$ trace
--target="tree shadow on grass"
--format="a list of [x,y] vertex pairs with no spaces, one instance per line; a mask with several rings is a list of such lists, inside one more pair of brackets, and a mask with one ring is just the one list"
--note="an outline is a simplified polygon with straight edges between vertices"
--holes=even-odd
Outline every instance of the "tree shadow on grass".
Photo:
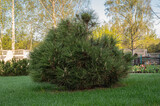
[[118,82],[109,87],[102,87],[104,86],[100,87],[94,87],[89,89],[75,90],[68,90],[64,88],[66,87],[60,87],[54,84],[46,83],[36,83],[34,81],[31,87],[31,91],[32,90],[36,92],[76,92],[81,91],[79,92],[84,91],[98,90],[99,88],[99,90],[104,89],[110,88],[113,89],[123,87],[127,86],[126,85],[126,84],[120,81],[121,82]]
[[36,92],[77,92],[81,91],[79,92],[83,91],[87,91],[98,90],[110,88],[113,89],[117,88],[124,87],[127,85],[123,83],[118,83],[114,84],[110,87],[97,87],[89,89],[77,90],[68,90],[64,88],[66,87],[60,87],[54,84],[44,83],[35,83],[34,86],[31,87],[32,90]]
[[35,84],[31,87],[31,91],[32,90],[36,92],[51,92],[56,91],[54,92],[58,91],[61,91],[65,89],[62,87],[58,87],[57,85],[48,83],[33,83]]

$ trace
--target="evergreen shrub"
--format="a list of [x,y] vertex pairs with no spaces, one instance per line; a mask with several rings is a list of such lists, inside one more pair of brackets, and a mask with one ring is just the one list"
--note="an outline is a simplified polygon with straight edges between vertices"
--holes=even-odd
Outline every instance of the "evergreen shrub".
[[43,42],[30,53],[30,59],[29,66],[30,74],[34,81],[41,82],[47,82],[58,85],[58,86],[62,86],[69,90],[88,89],[98,87],[108,87],[115,83],[127,75],[129,68],[130,63],[131,65],[132,58],[131,54],[125,54],[115,46],[117,41],[111,37],[104,35],[104,37],[95,40],[90,37],[88,37],[89,33],[88,28],[86,31],[86,26],[84,26],[84,23],[80,21],[75,21],[63,20],[58,24],[57,28],[51,29]]
[[28,60],[27,59],[17,60],[13,59],[11,60],[6,62],[2,61],[0,61],[0,76],[15,76],[28,75]]

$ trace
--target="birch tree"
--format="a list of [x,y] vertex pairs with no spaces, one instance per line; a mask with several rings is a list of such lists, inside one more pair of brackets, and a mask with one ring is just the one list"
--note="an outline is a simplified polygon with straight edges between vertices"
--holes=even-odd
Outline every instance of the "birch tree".
[[15,17],[14,13],[15,11],[15,7],[14,6],[15,2],[16,1],[12,0],[12,50],[15,50]]
[[49,19],[52,24],[53,27],[56,27],[59,20],[62,19],[69,17],[73,17],[75,14],[75,12],[79,12],[80,9],[83,4],[84,6],[84,2],[85,3],[89,0],[39,0],[39,4],[40,3],[47,14],[47,18]]
[[[60,20],[66,18],[70,18],[80,11],[81,8],[86,6],[89,0],[0,0],[0,32],[0,38],[4,36],[5,39],[2,42],[5,42],[3,47],[1,44],[1,38],[0,41],[0,49],[2,49],[2,47],[9,49],[11,47],[12,50],[18,49],[23,47],[27,49],[32,48],[32,44],[34,47],[34,42],[37,42],[37,37],[39,41],[43,39],[43,35],[45,35],[50,28],[55,27]],[[26,42],[25,45],[21,46],[20,45],[23,41]],[[12,40],[12,43],[7,43],[6,39],[10,39],[7,41],[11,42]],[[22,42],[20,41],[23,40]]]
[[0,38],[0,49],[2,50],[3,49],[2,46],[2,41],[3,29],[2,16],[2,0],[0,0],[0,21],[1,27],[1,31],[0,35],[1,33]]
[[111,20],[113,24],[118,23],[119,29],[122,31],[120,32],[123,36],[123,41],[127,47],[128,48],[132,51],[132,55],[133,54],[133,50],[139,47],[141,45],[137,45],[136,42],[141,39],[143,39],[145,35],[149,33],[151,29],[151,20],[152,16],[151,11],[151,5],[150,7],[151,0],[107,0],[105,4],[106,8],[106,14],[112,18]]

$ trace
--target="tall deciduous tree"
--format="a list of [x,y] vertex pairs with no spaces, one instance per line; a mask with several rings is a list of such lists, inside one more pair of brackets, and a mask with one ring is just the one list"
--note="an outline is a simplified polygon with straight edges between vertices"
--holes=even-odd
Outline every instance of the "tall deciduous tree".
[[15,7],[14,6],[15,2],[16,1],[12,0],[12,50],[15,50],[15,17],[14,13],[15,11]]
[[40,3],[45,11],[45,13],[47,13],[45,17],[47,16],[47,17],[50,21],[52,23],[53,27],[56,27],[59,20],[62,19],[69,17],[73,17],[76,11],[77,13],[78,11],[83,4],[87,2],[85,1],[89,1],[87,0],[39,0]]
[[[0,26],[1,30],[0,35],[4,35],[4,39],[1,44],[5,44],[0,47],[0,48],[4,47],[4,49],[13,49],[11,50],[20,49],[31,49],[33,44],[33,48],[38,42],[36,41],[39,40],[39,41],[43,39],[43,35],[51,28],[56,26],[60,19],[71,17],[72,17],[83,7],[85,7],[89,0],[0,0]],[[8,41],[4,41],[7,39],[8,39]],[[4,34],[1,33],[5,32],[4,33]],[[6,43],[9,42],[11,43]],[[25,42],[24,44],[22,43]]]
[[38,0],[21,0],[21,2],[17,2],[16,10],[17,8],[17,10],[21,9],[21,11],[17,13],[16,18],[17,18],[16,27],[17,32],[15,33],[17,34],[16,39],[16,49],[30,49],[32,48],[33,40],[33,36],[35,32],[36,28],[37,30],[38,16],[38,12],[35,12],[40,9],[36,7],[39,7],[35,5],[38,3],[36,1]]
[[128,48],[131,49],[133,55],[133,50],[140,46],[136,44],[137,41],[144,38],[144,36],[148,34],[150,32],[151,20],[152,15],[151,12],[151,5],[150,7],[151,0],[107,0],[105,4],[106,8],[106,13],[107,15],[112,17],[112,22],[115,26],[116,23],[118,23],[118,25],[121,30],[121,32],[120,33],[124,36],[123,41],[125,44],[126,45],[127,43]]
[[1,28],[0,32],[1,30],[0,35],[0,49],[3,50],[2,43],[3,34],[4,30],[3,17],[3,5],[1,4],[3,4],[2,0],[0,0],[0,24]]
[[3,30],[2,17],[2,1],[0,0],[0,23],[1,27],[0,40],[0,48],[2,51],[2,40]]
[[98,27],[91,33],[93,34],[93,38],[98,39],[104,36],[104,35],[113,37],[117,42],[116,46],[120,49],[122,49],[122,41],[121,43],[122,39],[122,36],[117,34],[117,33],[116,29],[111,28],[113,29],[109,28],[109,25],[106,24],[100,27]]

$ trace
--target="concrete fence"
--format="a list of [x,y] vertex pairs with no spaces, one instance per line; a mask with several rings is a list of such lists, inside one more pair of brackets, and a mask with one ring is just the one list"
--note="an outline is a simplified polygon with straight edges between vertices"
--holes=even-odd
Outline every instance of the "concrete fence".
[[[133,54],[137,54],[139,58],[141,56],[145,57],[143,56],[148,56],[147,49],[135,49],[134,51],[133,49]],[[129,49],[124,49],[124,51],[123,49],[124,53],[131,52],[131,50]]]
[[151,57],[160,57],[160,53],[148,53],[148,56]]
[[12,59],[12,58],[19,59],[29,58],[29,54],[30,50],[26,50],[20,49],[22,50],[0,50],[0,58],[1,62],[3,59],[5,62]]

